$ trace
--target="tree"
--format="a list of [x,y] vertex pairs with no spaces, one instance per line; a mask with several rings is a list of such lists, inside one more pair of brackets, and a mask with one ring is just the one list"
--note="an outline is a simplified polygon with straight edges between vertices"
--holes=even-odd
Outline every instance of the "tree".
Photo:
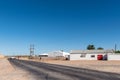
[[104,48],[100,47],[98,47],[97,50],[104,50]]
[[115,53],[120,53],[120,50],[116,50],[118,51],[115,51]]
[[95,50],[95,46],[93,45],[88,45],[87,48],[87,50]]

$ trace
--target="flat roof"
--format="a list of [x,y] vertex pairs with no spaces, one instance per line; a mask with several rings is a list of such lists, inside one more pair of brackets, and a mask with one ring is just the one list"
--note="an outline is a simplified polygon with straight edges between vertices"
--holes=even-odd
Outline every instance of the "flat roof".
[[114,53],[114,51],[112,50],[71,50],[70,54],[74,54],[85,53]]

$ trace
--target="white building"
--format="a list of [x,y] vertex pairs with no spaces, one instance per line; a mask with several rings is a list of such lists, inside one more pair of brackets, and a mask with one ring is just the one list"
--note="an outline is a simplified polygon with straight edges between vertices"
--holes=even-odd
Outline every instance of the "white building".
[[48,57],[48,54],[46,53],[42,53],[44,54],[39,54],[39,57]]
[[67,56],[71,54],[66,52],[60,51],[56,51],[48,53],[48,57],[69,57]]
[[120,60],[120,54],[109,54],[108,56],[108,60]]
[[70,53],[69,60],[100,60],[107,59],[107,55],[109,54],[113,54],[115,52],[112,50],[72,50]]

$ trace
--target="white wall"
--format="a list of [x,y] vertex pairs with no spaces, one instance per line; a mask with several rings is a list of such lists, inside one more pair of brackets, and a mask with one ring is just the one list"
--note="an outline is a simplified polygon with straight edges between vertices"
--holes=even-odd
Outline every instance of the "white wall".
[[108,55],[108,60],[120,60],[120,55],[116,54],[112,54]]
[[52,57],[63,56],[63,54],[61,52],[57,51],[53,52],[48,53],[48,57]]
[[[100,55],[98,54],[86,54],[86,56],[85,57],[81,57],[81,54],[70,54],[70,60],[97,60],[97,55]],[[91,55],[95,55],[95,57],[91,57]],[[99,54],[104,56],[106,54]]]
[[56,51],[48,53],[48,57],[54,57],[61,56],[66,57],[67,55],[67,58],[69,54],[70,56],[70,53],[59,51]]

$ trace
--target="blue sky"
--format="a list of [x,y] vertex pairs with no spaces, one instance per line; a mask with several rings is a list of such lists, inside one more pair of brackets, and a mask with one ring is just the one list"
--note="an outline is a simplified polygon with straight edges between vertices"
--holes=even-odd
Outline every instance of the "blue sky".
[[86,49],[87,44],[94,44],[96,48],[97,47],[102,47],[106,49],[113,49],[115,44],[117,44],[117,48],[120,49],[120,36],[119,38],[120,30],[120,1],[118,0],[0,0],[0,52],[6,55],[21,54],[29,54],[29,45],[34,43],[35,47],[35,52],[36,54],[57,50],[64,50],[69,52],[70,50],[75,49]]

